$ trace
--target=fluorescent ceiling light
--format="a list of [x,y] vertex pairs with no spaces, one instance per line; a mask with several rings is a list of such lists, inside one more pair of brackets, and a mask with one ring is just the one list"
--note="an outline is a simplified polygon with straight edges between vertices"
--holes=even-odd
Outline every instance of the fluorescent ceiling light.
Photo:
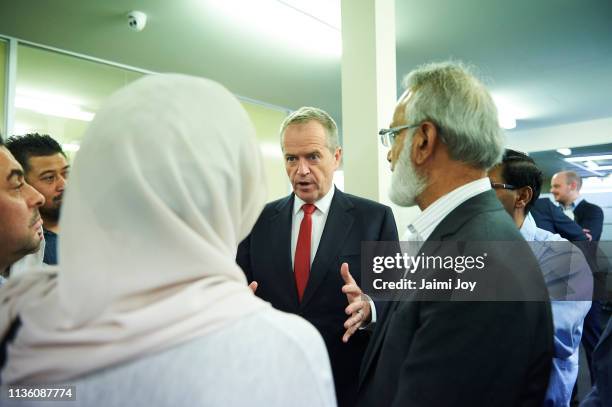
[[340,15],[340,0],[324,0],[310,1],[288,0],[208,0],[207,12],[212,11],[221,13],[224,19],[234,21],[234,30],[247,31],[266,38],[271,42],[283,43],[297,52],[304,51],[314,54],[337,58],[342,54],[342,44],[341,33],[336,15]]
[[17,135],[23,135],[31,133],[35,133],[36,131],[35,129],[28,125],[23,123],[15,123],[12,132],[12,134]]
[[612,155],[597,155],[596,156],[592,156],[570,157],[566,158],[563,160],[570,162],[584,162],[588,161],[607,160],[612,160]]
[[279,144],[275,143],[265,142],[263,142],[258,144],[261,152],[264,157],[275,158],[282,158],[283,154]]
[[30,91],[18,89],[15,98],[15,107],[36,112],[41,114],[83,121],[91,121],[95,115],[93,112],[86,111],[80,106],[64,97],[55,95],[46,94]]
[[492,93],[492,97],[494,101],[498,111],[498,116],[499,126],[504,129],[512,129],[516,127],[516,120],[526,116],[524,113],[520,112],[518,108],[516,108],[516,103],[512,102],[507,96],[500,95],[499,93]]
[[587,168],[595,170],[600,169],[599,165],[592,161],[585,161],[584,164]]
[[504,129],[514,129],[516,126],[516,118],[507,112],[504,112],[500,109],[498,109],[498,116],[499,126]]
[[565,156],[570,156],[572,152],[570,148],[560,148],[556,150],[559,153]]
[[64,143],[66,144],[62,144],[62,147],[63,151],[68,152],[76,152],[80,149],[80,145],[76,143]]

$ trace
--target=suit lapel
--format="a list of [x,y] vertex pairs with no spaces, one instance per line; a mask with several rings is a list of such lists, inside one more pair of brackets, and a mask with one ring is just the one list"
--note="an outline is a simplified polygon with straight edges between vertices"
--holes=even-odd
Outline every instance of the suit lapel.
[[280,202],[276,207],[276,213],[269,218],[270,226],[269,225],[270,237],[278,237],[276,238],[269,238],[274,247],[271,253],[276,259],[278,278],[278,283],[283,286],[284,291],[288,293],[292,303],[297,309],[298,305],[298,298],[291,258],[291,237],[292,215],[294,200],[294,195],[292,194],[286,199]]
[[[309,278],[300,307],[305,307],[313,297],[317,289],[324,279],[331,264],[336,258],[352,226],[354,219],[350,212],[353,206],[347,197],[340,191],[336,189],[331,203],[329,211],[316,255],[311,266],[310,274]],[[338,268],[337,273],[341,272]]]
[[584,207],[585,209],[587,204],[583,205],[586,201],[584,199],[574,208],[574,221],[581,226],[583,211]]

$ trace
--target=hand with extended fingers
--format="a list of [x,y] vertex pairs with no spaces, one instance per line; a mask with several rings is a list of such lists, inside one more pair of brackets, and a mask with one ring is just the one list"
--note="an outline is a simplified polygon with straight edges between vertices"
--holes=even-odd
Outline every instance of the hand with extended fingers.
[[349,267],[347,263],[342,263],[340,272],[345,284],[342,288],[342,292],[346,294],[348,302],[348,305],[345,310],[346,313],[349,317],[344,324],[346,331],[343,336],[342,340],[346,343],[353,334],[361,327],[370,323],[371,319],[371,312],[369,299],[362,291],[353,278],[349,271]]

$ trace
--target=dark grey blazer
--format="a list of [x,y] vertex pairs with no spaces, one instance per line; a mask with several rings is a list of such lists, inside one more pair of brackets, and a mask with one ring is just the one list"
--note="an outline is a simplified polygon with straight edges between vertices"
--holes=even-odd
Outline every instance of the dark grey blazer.
[[[500,302],[398,301],[391,304],[384,320],[378,323],[362,364],[358,400],[359,406],[541,406],[547,388],[553,353],[553,326],[549,302]],[[508,214],[504,210],[493,191],[487,191],[470,199],[451,212],[438,226],[423,246],[423,252],[429,255],[439,255],[442,244],[434,242],[508,241],[514,243],[490,245],[487,270],[495,270],[502,287],[521,291],[538,290],[546,299],[547,293],[537,261]],[[505,250],[509,246],[514,246],[514,250]]]

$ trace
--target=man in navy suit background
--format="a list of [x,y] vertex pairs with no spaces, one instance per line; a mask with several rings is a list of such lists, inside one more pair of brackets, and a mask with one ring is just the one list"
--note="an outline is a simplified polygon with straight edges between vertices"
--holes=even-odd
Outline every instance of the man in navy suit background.
[[573,171],[563,171],[553,175],[551,182],[551,191],[556,201],[560,204],[563,211],[569,218],[574,220],[590,236],[592,241],[599,241],[601,236],[603,225],[603,212],[600,207],[585,200],[580,194],[582,183],[581,177]]
[[[289,115],[282,124],[280,133],[286,171],[294,191],[289,196],[267,204],[251,233],[238,248],[237,261],[244,271],[249,282],[257,282],[256,295],[269,302],[277,309],[301,315],[318,329],[325,341],[330,358],[339,406],[355,405],[360,364],[371,334],[360,327],[376,320],[376,306],[359,290],[361,241],[398,241],[397,228],[390,208],[378,203],[344,193],[333,186],[333,174],[340,164],[342,151],[339,145],[336,124],[327,113],[317,108],[303,107]],[[341,275],[342,263],[348,263],[351,275],[344,265]]]
[[[589,239],[595,242],[600,240],[603,226],[603,210],[598,206],[588,202],[580,195],[580,191],[582,184],[581,176],[572,171],[563,171],[554,174],[551,180],[551,192],[556,200],[560,205],[563,211],[569,218],[574,220],[583,230]],[[581,342],[584,348],[591,375],[591,381],[594,376],[592,353],[600,338],[602,331],[601,320],[602,310],[602,306],[601,302],[595,299],[592,303],[591,309],[587,315],[584,322],[584,329]],[[593,245],[592,249],[596,250],[596,246]]]

